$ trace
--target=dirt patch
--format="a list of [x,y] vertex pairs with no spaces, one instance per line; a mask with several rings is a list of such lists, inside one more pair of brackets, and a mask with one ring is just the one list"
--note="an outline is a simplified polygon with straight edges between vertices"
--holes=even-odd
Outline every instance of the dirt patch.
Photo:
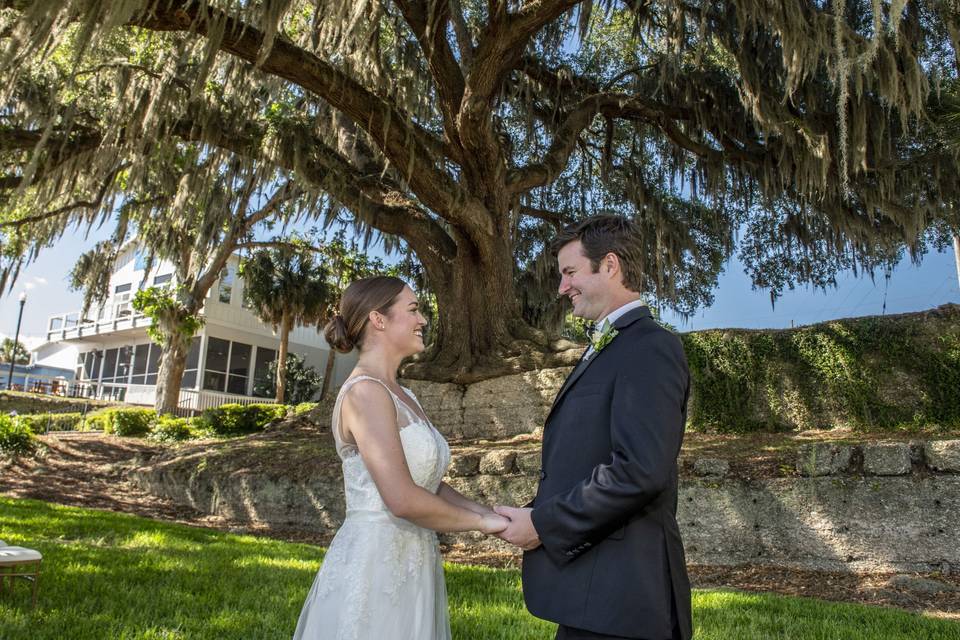
[[164,451],[164,447],[141,439],[113,437],[97,433],[65,433],[55,435],[39,436],[45,450],[35,459],[0,459],[0,492],[7,496],[42,500],[59,504],[121,512],[151,518],[203,526],[218,526],[209,516],[143,492],[126,479],[127,472],[133,467],[150,460]]
[[[42,500],[65,505],[107,510],[219,530],[321,545],[329,544],[329,537],[310,530],[277,528],[227,520],[197,512],[142,491],[126,479],[129,470],[169,454],[170,447],[135,438],[121,438],[94,433],[64,433],[40,437],[47,450],[38,459],[0,460],[0,493],[8,496]],[[859,574],[806,571],[754,566],[718,567],[690,566],[693,585],[702,588],[727,588],[895,607],[960,620],[960,576],[933,574],[910,576],[890,574]],[[731,436],[708,436],[692,433],[686,445],[694,450],[684,455],[724,457],[739,469],[761,477],[775,466],[787,444],[814,440],[810,437],[763,434],[744,444],[744,436],[735,436],[740,445],[734,448]],[[464,545],[445,546],[445,558],[453,562],[503,567],[518,567],[519,558],[512,554],[479,553]],[[297,440],[310,435],[297,426],[279,437]],[[236,441],[208,443],[210,449],[233,446]],[[534,445],[533,440],[515,439],[514,446]],[[188,448],[199,450],[205,445],[193,442]],[[482,448],[485,443],[473,442],[466,446]],[[258,442],[268,440],[267,434],[255,436]],[[864,434],[857,434],[857,441],[862,442]],[[743,453],[754,446],[755,452]]]

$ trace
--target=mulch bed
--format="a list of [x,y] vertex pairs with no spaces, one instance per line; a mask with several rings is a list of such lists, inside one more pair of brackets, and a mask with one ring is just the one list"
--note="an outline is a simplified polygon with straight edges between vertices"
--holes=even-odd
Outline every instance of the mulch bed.
[[[237,533],[245,533],[296,542],[326,544],[330,540],[314,531],[286,530],[231,521],[198,512],[144,492],[126,479],[128,470],[168,450],[165,446],[138,439],[112,437],[94,433],[65,433],[41,437],[47,452],[37,459],[0,460],[0,495],[36,499],[66,505],[128,513],[149,518]],[[909,575],[886,573],[857,574],[795,570],[777,567],[751,566],[720,567],[690,566],[690,576],[695,588],[727,588],[895,607],[960,620],[960,575]],[[502,567],[518,566],[518,557],[511,554],[479,554],[463,547],[444,548],[446,559],[456,562]]]

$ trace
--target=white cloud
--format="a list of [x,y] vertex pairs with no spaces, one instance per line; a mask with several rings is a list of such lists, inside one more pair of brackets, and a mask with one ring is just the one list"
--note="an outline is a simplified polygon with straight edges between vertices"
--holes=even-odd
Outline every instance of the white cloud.
[[[22,331],[19,337],[19,341],[30,351],[38,347],[46,342],[45,336],[35,335],[25,335]],[[0,331],[0,341],[6,338],[12,339],[14,335],[8,335]]]

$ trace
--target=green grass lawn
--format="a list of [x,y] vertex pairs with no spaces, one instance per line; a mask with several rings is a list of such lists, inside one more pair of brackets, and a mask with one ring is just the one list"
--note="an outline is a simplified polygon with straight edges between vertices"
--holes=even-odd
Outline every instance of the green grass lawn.
[[[110,513],[0,497],[0,539],[38,549],[44,557],[38,609],[31,613],[27,584],[19,584],[15,592],[0,594],[0,640],[39,640],[172,639],[290,639],[303,601],[324,555],[322,548],[217,532]],[[935,639],[960,640],[960,623],[936,620],[894,610],[775,596],[708,590],[694,593],[695,636],[700,640],[770,639],[811,640]],[[523,608],[518,571],[447,565],[447,574],[454,639],[552,639],[555,626],[530,617]]]

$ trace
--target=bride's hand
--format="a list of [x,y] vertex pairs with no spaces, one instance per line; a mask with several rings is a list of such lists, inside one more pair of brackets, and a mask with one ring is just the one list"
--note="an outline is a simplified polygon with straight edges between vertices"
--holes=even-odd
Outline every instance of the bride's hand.
[[510,521],[505,517],[492,513],[487,514],[483,514],[481,522],[480,531],[486,534],[496,534],[506,529]]

